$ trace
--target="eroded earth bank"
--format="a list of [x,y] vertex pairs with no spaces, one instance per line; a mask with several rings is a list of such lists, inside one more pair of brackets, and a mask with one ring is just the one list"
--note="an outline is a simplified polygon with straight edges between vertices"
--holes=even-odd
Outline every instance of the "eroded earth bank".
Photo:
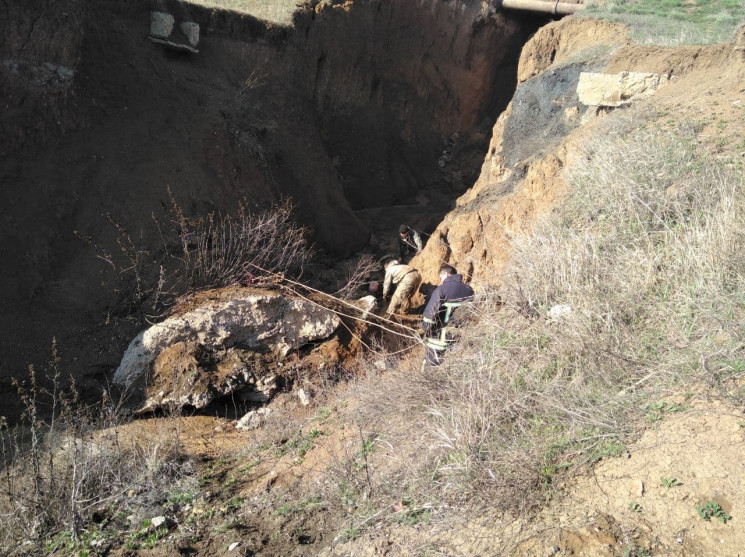
[[[267,23],[247,15],[179,3],[35,2],[35,11],[5,0],[0,64],[3,111],[0,170],[3,182],[2,367],[7,416],[17,416],[21,405],[9,380],[32,362],[43,370],[51,337],[56,337],[63,371],[75,374],[86,400],[98,400],[115,375],[142,369],[154,373],[142,417],[90,434],[87,443],[55,445],[53,454],[125,455],[134,470],[144,461],[143,474],[119,474],[124,487],[91,507],[72,507],[72,518],[39,550],[41,526],[28,524],[28,541],[11,550],[157,555],[741,555],[745,540],[737,523],[745,516],[742,412],[743,304],[707,323],[713,344],[699,344],[699,321],[673,333],[670,352],[706,348],[664,369],[671,376],[687,365],[696,379],[677,391],[672,379],[647,399],[634,397],[632,390],[650,379],[643,361],[653,350],[623,356],[600,349],[597,369],[639,368],[630,387],[611,392],[604,407],[579,409],[597,423],[580,433],[592,443],[557,445],[535,460],[500,461],[477,444],[463,448],[437,402],[451,399],[453,416],[469,404],[468,396],[498,399],[506,410],[541,399],[529,389],[520,400],[501,400],[502,390],[479,392],[479,381],[467,381],[457,398],[447,373],[423,374],[418,344],[389,355],[348,313],[371,309],[364,301],[325,305],[321,293],[294,298],[273,288],[232,287],[154,303],[152,294],[132,302],[136,278],[119,244],[155,259],[174,232],[172,197],[187,217],[232,210],[244,199],[255,211],[291,195],[299,221],[311,228],[319,255],[303,276],[328,289],[339,261],[362,252],[378,256],[395,251],[395,227],[403,221],[428,234],[427,246],[413,262],[433,284],[441,261],[454,263],[482,296],[475,330],[492,343],[482,352],[456,352],[468,366],[491,360],[495,386],[532,381],[526,370],[557,386],[548,407],[595,370],[582,367],[603,327],[581,336],[572,325],[582,312],[529,300],[512,301],[517,329],[508,329],[486,314],[505,310],[500,289],[515,277],[503,274],[515,249],[563,203],[571,186],[566,171],[593,158],[603,136],[635,131],[679,135],[702,156],[741,172],[745,35],[742,28],[732,43],[705,47],[663,48],[633,44],[626,26],[572,17],[554,23],[535,16],[504,15],[482,5],[459,2],[359,2],[306,4]],[[513,433],[496,452],[523,457],[521,429],[539,437],[554,428],[537,409],[521,422],[516,413],[466,414],[462,429]],[[171,52],[147,40],[150,9],[166,10],[201,25],[198,55]],[[650,196],[671,211],[695,192],[668,166],[647,172],[662,184]],[[598,261],[600,254],[584,249],[611,219],[607,210],[579,206],[578,261]],[[557,338],[568,342],[568,359],[534,363]],[[605,422],[637,415],[618,433],[604,433]],[[595,89],[579,84],[593,71],[609,74]],[[665,262],[639,260],[650,278]],[[235,315],[247,316],[240,330],[224,326]],[[519,344],[521,332],[539,331],[527,347]],[[742,268],[735,266],[728,283],[741,286]],[[624,396],[640,408],[619,412]],[[550,264],[553,246],[536,244]],[[623,321],[630,331],[650,315]],[[690,158],[684,167],[695,172],[703,159]],[[706,521],[695,510],[708,504],[712,513]],[[537,286],[550,301],[554,283]],[[479,490],[512,497],[478,498]],[[220,322],[201,331],[194,322]],[[671,216],[663,232],[681,225]],[[161,344],[154,355],[147,334]],[[149,319],[159,324],[139,335]],[[577,265],[556,272],[570,277]],[[736,234],[727,249],[742,245]]]

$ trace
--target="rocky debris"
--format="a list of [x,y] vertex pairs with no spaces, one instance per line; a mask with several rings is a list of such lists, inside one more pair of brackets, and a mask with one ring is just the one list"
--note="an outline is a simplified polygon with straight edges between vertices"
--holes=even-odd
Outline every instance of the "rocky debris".
[[639,100],[650,96],[668,82],[668,76],[663,74],[624,71],[617,74],[609,74],[585,72],[581,72],[577,89],[580,102],[588,106],[609,107],[617,107],[629,104],[632,100]]
[[151,523],[152,529],[156,529],[167,524],[167,520],[165,516],[158,516],[153,518],[152,517]]
[[236,429],[245,430],[247,431],[257,429],[264,423],[271,413],[270,408],[261,408],[259,409],[250,411],[237,421],[235,425]]
[[303,406],[308,406],[310,403],[310,398],[309,396],[304,389],[300,389],[297,391],[297,395],[300,401]]
[[562,319],[571,315],[573,310],[571,306],[564,304],[556,304],[549,309],[548,314],[548,319],[552,321],[557,321]]
[[277,375],[271,374],[257,379],[252,375],[249,379],[246,387],[236,392],[237,398],[244,402],[266,403],[276,394],[277,388]]
[[33,65],[18,59],[8,59],[0,61],[0,64],[12,75],[20,78],[37,87],[43,87],[58,92],[69,87],[75,76],[75,70],[66,66],[52,62],[45,62],[39,65]]
[[355,302],[353,302],[356,306],[363,310],[363,314],[361,315],[361,319],[366,319],[370,313],[375,311],[377,309],[378,305],[376,298],[372,295],[362,297]]
[[260,361],[261,357],[248,351],[237,350],[232,348],[222,352],[210,352],[196,343],[177,342],[161,352],[154,362],[152,372],[145,390],[146,398],[138,413],[150,412],[160,408],[180,408],[188,405],[197,408],[203,408],[216,399],[234,392],[239,400],[264,403],[269,401],[277,391],[276,375],[266,371],[267,365]]
[[207,300],[181,314],[169,318],[140,333],[130,344],[114,376],[115,384],[128,388],[150,371],[145,388],[146,401],[140,411],[150,411],[158,407],[191,405],[200,409],[216,398],[238,391],[243,401],[267,402],[277,390],[277,376],[267,370],[280,359],[309,342],[326,338],[332,334],[340,322],[336,314],[305,300],[287,297],[275,292],[248,290],[234,292],[229,299]]
[[168,38],[174,30],[175,18],[170,13],[153,11],[150,15],[151,18],[150,33],[153,37],[164,38]]

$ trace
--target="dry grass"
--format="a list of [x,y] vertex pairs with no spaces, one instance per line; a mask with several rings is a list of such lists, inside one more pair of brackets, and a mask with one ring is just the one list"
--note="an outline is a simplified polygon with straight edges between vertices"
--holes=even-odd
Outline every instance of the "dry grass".
[[[32,368],[26,385],[18,388],[26,409],[22,421],[12,429],[0,432],[0,446],[2,457],[0,491],[0,552],[4,555],[44,555],[53,552],[88,554],[96,543],[111,545],[106,540],[118,539],[135,529],[175,491],[196,486],[195,465],[182,452],[177,431],[166,430],[148,439],[134,440],[120,439],[113,426],[121,420],[110,399],[105,396],[99,408],[85,408],[73,393],[47,392],[39,388]],[[55,357],[52,363],[53,384],[58,384]]]
[[250,15],[258,19],[261,19],[278,25],[287,26],[291,26],[294,12],[297,11],[298,0],[191,0],[192,3],[212,8],[236,12]]
[[623,23],[630,27],[633,37],[638,43],[666,46],[697,44],[711,44],[731,41],[734,32],[745,20],[745,3],[741,0],[585,0],[587,7],[580,17],[595,17]]
[[737,249],[745,243],[745,194],[742,168],[727,161],[711,160],[697,149],[694,127],[683,126],[673,132],[643,131],[625,137],[630,125],[620,117],[608,117],[606,126],[590,143],[585,156],[568,171],[571,192],[557,210],[532,233],[515,239],[504,286],[497,292],[482,292],[471,308],[471,323],[463,329],[463,337],[441,368],[386,376],[383,398],[378,384],[362,396],[367,418],[392,446],[390,460],[398,459],[395,481],[434,503],[454,505],[481,499],[504,510],[523,511],[537,505],[549,495],[558,475],[578,469],[601,458],[621,454],[630,435],[637,429],[648,405],[699,378],[723,384],[744,371],[745,349],[740,339],[745,325],[745,262]]

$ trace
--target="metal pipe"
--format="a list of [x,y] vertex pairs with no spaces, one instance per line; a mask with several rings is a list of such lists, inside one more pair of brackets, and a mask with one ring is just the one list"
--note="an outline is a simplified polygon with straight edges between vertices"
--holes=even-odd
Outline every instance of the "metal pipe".
[[553,15],[570,15],[584,8],[584,4],[576,4],[564,2],[557,0],[501,0],[499,3],[502,8],[516,10],[532,11],[552,14]]

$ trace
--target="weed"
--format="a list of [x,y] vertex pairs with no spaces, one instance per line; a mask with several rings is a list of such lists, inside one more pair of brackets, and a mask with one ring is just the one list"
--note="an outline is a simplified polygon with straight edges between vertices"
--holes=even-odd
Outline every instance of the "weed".
[[590,461],[595,462],[607,457],[616,457],[621,455],[625,451],[625,447],[619,439],[615,438],[607,438],[600,441],[592,446],[589,452]]
[[340,532],[337,537],[338,540],[343,542],[346,541],[350,541],[356,539],[360,535],[361,531],[359,527],[352,527],[345,529]]
[[316,415],[316,419],[320,422],[322,423],[326,421],[331,415],[331,410],[327,408],[320,408],[317,413]]
[[321,497],[314,496],[297,503],[286,503],[274,511],[275,516],[285,516],[302,512],[322,507]]
[[642,508],[640,504],[636,502],[630,502],[628,505],[629,510],[633,511],[631,512],[641,513],[643,509]]
[[189,504],[193,502],[195,498],[195,494],[189,490],[183,491],[179,491],[178,490],[169,492],[167,496],[167,500],[169,503],[184,504]]
[[[623,452],[628,436],[636,432],[639,419],[655,420],[684,409],[683,403],[661,402],[660,398],[702,376],[702,354],[717,354],[718,369],[740,357],[733,341],[715,331],[741,331],[742,324],[726,310],[741,302],[745,262],[741,256],[742,232],[745,228],[745,181],[740,170],[705,154],[697,143],[695,124],[683,122],[671,130],[638,129],[645,112],[608,115],[584,150],[566,169],[567,194],[548,216],[529,231],[510,236],[510,261],[500,269],[500,291],[481,290],[472,304],[461,307],[461,337],[442,366],[424,371],[390,371],[383,385],[372,380],[364,386],[360,408],[368,423],[384,423],[388,442],[406,447],[400,472],[418,492],[449,505],[470,504],[478,496],[515,512],[543,503],[560,464],[570,470]],[[348,480],[342,496],[354,499],[362,484],[352,468],[339,470]],[[547,317],[558,303],[571,308],[559,324]],[[714,368],[713,358],[704,359],[707,372]],[[380,390],[394,394],[381,401]]]
[[651,557],[652,553],[647,549],[641,547],[632,541],[624,548],[623,557]]
[[660,477],[660,480],[661,484],[668,488],[677,487],[683,485],[679,480],[673,477]]
[[240,509],[244,502],[244,499],[238,496],[234,496],[228,500],[225,504],[225,512],[230,513],[235,512]]
[[670,413],[683,411],[685,407],[676,403],[670,403],[661,401],[661,402],[651,404],[647,406],[647,412],[645,416],[646,419],[653,422],[661,420],[665,414]]
[[233,486],[238,482],[238,478],[233,474],[230,474],[226,480],[221,484],[221,488],[225,489]]
[[[42,547],[49,545],[74,544],[76,550],[87,551],[95,529],[85,525],[104,523],[111,520],[121,521],[126,514],[120,502],[127,492],[146,493],[159,500],[168,500],[168,494],[180,489],[187,491],[192,488],[192,462],[182,454],[177,435],[170,431],[125,444],[121,443],[117,434],[105,429],[120,420],[108,397],[100,409],[84,407],[79,401],[74,386],[68,392],[60,388],[55,345],[47,374],[52,378],[52,391],[41,390],[36,379],[36,372],[32,367],[25,385],[16,383],[26,410],[19,428],[0,432],[0,447],[2,456],[3,481],[0,490],[0,512],[4,517],[0,524],[0,553],[8,555],[17,554],[22,541],[31,541]],[[49,400],[51,411],[44,421],[39,411],[43,399]]]
[[710,521],[712,517],[718,518],[721,522],[726,524],[732,517],[724,511],[718,503],[711,501],[701,506],[695,506],[696,509],[699,515],[703,520]]
[[240,473],[245,475],[249,475],[251,473],[252,469],[259,465],[261,463],[261,459],[257,459],[244,466],[239,469]]
[[238,528],[242,525],[241,521],[235,518],[229,520],[220,524],[212,529],[213,532],[218,533],[224,533],[232,529]]

